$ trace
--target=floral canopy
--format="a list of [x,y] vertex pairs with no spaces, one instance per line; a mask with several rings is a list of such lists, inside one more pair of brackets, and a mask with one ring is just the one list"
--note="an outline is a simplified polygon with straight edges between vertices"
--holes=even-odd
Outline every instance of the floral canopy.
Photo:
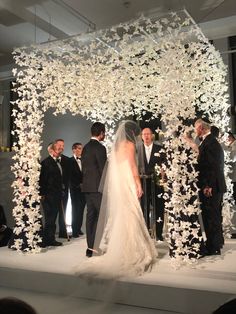
[[[17,80],[17,90],[19,98],[14,104],[13,114],[16,122],[15,134],[19,140],[15,147],[15,162],[13,169],[16,179],[13,185],[16,205],[13,211],[16,222],[15,233],[19,234],[24,230],[27,240],[27,246],[24,250],[34,252],[40,251],[39,245],[40,237],[38,233],[40,226],[40,198],[38,194],[38,185],[40,166],[41,136],[44,124],[44,114],[51,106],[56,114],[70,112],[75,115],[81,115],[93,121],[105,122],[108,130],[108,135],[112,138],[116,121],[135,115],[138,119],[147,112],[152,113],[152,118],[160,117],[165,129],[165,151],[171,153],[166,172],[170,184],[168,188],[173,193],[166,193],[166,210],[174,212],[178,216],[182,210],[187,215],[199,212],[199,202],[197,198],[193,204],[188,204],[187,200],[193,195],[189,185],[196,185],[197,173],[192,166],[191,178],[184,166],[187,160],[193,165],[196,161],[196,156],[193,151],[190,155],[185,154],[186,144],[181,136],[175,137],[176,131],[180,134],[193,129],[189,124],[200,112],[208,117],[211,122],[223,131],[228,123],[228,99],[226,79],[226,68],[219,54],[204,35],[185,10],[152,19],[143,17],[126,24],[121,24],[108,29],[42,45],[19,48],[13,52],[17,68],[13,70]],[[188,258],[190,248],[184,248],[185,238],[190,231],[197,238],[197,232],[190,226],[178,222],[170,215],[167,228],[175,228],[175,256],[181,258],[183,250]],[[225,229],[227,234],[232,214],[230,197],[227,195],[225,203]],[[22,250],[22,239],[17,239],[15,243],[16,250]],[[181,187],[185,187],[184,197]],[[35,148],[32,155],[32,144]]]

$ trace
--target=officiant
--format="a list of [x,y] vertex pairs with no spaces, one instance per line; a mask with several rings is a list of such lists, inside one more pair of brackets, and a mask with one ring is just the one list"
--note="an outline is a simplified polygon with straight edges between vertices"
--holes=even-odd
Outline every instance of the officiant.
[[154,231],[153,235],[156,240],[163,241],[163,237],[164,213],[164,202],[163,195],[164,190],[162,185],[160,185],[160,180],[163,176],[163,173],[159,175],[155,173],[155,167],[157,164],[160,168],[164,162],[164,155],[162,152],[159,157],[155,154],[158,154],[162,148],[162,146],[154,143],[154,135],[152,130],[147,127],[142,130],[142,139],[143,143],[141,148],[141,152],[138,157],[139,159],[139,170],[141,177],[143,188],[144,193],[141,200],[141,205],[147,225],[147,226],[151,233]]

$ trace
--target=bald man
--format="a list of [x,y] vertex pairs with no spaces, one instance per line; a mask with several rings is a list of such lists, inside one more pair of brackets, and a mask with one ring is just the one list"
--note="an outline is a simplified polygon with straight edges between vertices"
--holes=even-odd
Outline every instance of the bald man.
[[223,195],[226,190],[226,186],[224,174],[224,153],[222,148],[218,141],[211,133],[211,127],[208,123],[201,119],[198,119],[195,123],[195,132],[198,137],[202,139],[202,141],[199,147],[198,163],[199,179],[198,186],[200,190],[199,192],[199,196],[201,204],[203,223],[207,238],[206,245],[207,252],[206,255],[221,255],[221,249],[224,243],[222,227],[222,207]]

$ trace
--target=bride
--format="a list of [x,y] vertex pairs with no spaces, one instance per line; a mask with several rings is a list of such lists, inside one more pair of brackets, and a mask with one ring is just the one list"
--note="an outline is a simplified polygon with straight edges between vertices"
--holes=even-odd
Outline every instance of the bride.
[[94,257],[86,262],[86,272],[93,273],[110,277],[131,276],[140,275],[146,271],[150,270],[156,259],[157,253],[153,241],[150,237],[147,229],[145,223],[139,200],[143,193],[137,167],[136,156],[138,137],[140,134],[140,128],[134,121],[124,121],[120,124],[116,133],[107,168],[104,172],[102,182],[102,191],[103,195],[97,228],[94,247],[94,252],[99,251],[104,253],[103,255]]

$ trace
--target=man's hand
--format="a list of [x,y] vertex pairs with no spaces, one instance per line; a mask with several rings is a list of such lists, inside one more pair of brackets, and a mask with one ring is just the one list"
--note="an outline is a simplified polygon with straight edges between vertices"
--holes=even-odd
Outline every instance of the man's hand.
[[207,197],[211,197],[212,195],[212,188],[210,187],[205,187],[203,190],[203,194]]

